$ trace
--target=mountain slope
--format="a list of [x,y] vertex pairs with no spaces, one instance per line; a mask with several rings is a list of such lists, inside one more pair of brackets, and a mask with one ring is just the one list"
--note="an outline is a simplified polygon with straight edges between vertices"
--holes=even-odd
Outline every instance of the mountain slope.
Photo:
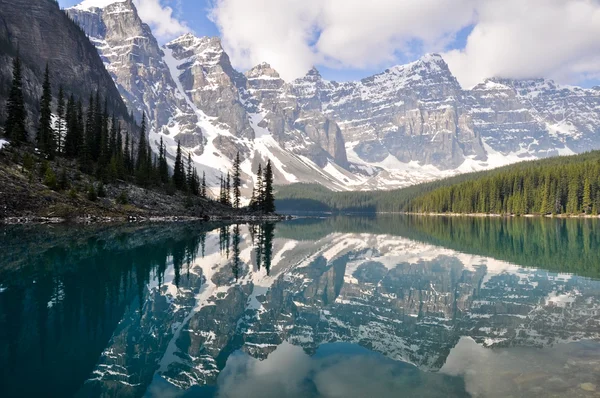
[[109,1],[87,1],[67,11],[93,39],[127,102],[150,115],[152,140],[155,145],[161,136],[167,141],[169,154],[173,155],[177,140],[181,140],[185,151],[191,153],[200,170],[207,172],[210,184],[217,187],[219,175],[231,170],[233,157],[240,151],[246,185],[244,193],[248,195],[259,163],[271,158],[274,162],[276,183],[315,182],[334,190],[383,190],[403,187],[467,172],[489,169],[521,161],[600,149],[600,88],[586,89],[558,85],[544,79],[523,81],[490,79],[469,90],[463,90],[440,55],[430,54],[410,64],[396,66],[360,81],[342,82],[326,81],[314,67],[305,77],[286,83],[269,64],[260,64],[243,74],[234,69],[218,38],[200,38],[187,34],[159,47],[149,28],[139,17],[131,0]]
[[[0,124],[4,124],[6,102],[12,76],[12,61],[18,50],[23,63],[23,88],[28,114],[29,133],[33,137],[38,117],[39,100],[42,90],[43,72],[47,61],[51,72],[51,81],[54,89],[58,91],[58,86],[62,85],[66,92],[86,101],[90,94],[100,89],[101,95],[119,118],[131,122],[128,111],[111,77],[105,69],[103,63],[94,47],[86,37],[84,32],[63,13],[54,1],[46,0],[23,1],[19,0],[0,0],[0,110]],[[134,125],[130,123],[130,131]]]
[[596,214],[600,209],[600,151],[593,151],[583,154],[523,162],[491,170],[465,174],[428,183],[417,185],[402,189],[382,192],[333,192],[323,187],[317,187],[307,184],[294,184],[277,188],[277,211],[292,212],[299,210],[314,211],[400,212],[464,213],[527,214],[569,214],[573,215]]

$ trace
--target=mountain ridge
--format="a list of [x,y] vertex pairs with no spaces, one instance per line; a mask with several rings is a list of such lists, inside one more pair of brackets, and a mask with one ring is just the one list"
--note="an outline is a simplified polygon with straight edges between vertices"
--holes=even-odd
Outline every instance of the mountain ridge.
[[[301,78],[286,83],[268,63],[261,63],[242,74],[234,68],[218,37],[197,37],[189,32],[160,47],[150,31],[142,32],[144,24],[131,1],[126,0],[90,10],[78,6],[65,10],[91,35],[112,35],[117,39],[105,46],[102,37],[94,39],[100,52],[109,55],[116,51],[124,51],[120,60],[108,59],[107,69],[111,70],[124,98],[137,109],[137,115],[147,112],[151,123],[150,136],[155,149],[160,136],[167,141],[167,151],[172,159],[178,139],[201,171],[205,171],[212,186],[216,186],[220,175],[231,170],[231,159],[240,151],[246,186],[243,194],[248,195],[259,163],[273,159],[276,183],[317,182],[333,190],[365,190],[397,188],[467,172],[492,168],[524,160],[577,153],[600,148],[600,90],[563,86],[544,79],[521,81],[493,78],[466,90],[461,87],[440,54],[428,54],[406,65],[397,65],[359,81],[339,82],[325,80],[314,66]],[[130,37],[115,29],[105,32],[86,20],[86,14],[99,10],[105,25],[131,26],[143,35],[133,40],[150,42],[145,48],[121,47]],[[151,57],[161,70],[154,75],[143,71],[152,69]],[[123,59],[134,55],[141,57],[136,65]],[[134,14],[134,18],[126,19],[123,12],[105,12],[116,9]],[[132,84],[132,71],[139,71],[137,85]]]

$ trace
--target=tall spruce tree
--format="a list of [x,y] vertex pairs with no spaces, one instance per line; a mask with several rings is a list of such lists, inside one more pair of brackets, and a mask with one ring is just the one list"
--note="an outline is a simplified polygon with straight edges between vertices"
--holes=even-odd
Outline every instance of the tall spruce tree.
[[222,204],[226,204],[225,185],[223,176],[221,173],[220,178],[220,185],[219,198],[219,202]]
[[55,131],[56,141],[57,153],[61,154],[64,153],[64,137],[66,133],[66,110],[65,97],[62,85],[60,85],[58,94],[57,103],[57,118],[55,122]]
[[52,98],[49,67],[46,63],[43,86],[42,87],[42,95],[40,99],[40,115],[36,140],[40,150],[50,158],[54,158],[56,147],[56,143],[52,126],[52,108],[51,110],[52,102]]
[[178,140],[178,143],[175,161],[174,167],[173,178],[173,182],[177,190],[186,191],[186,179],[185,170],[183,162],[180,142]]
[[26,128],[26,114],[22,86],[22,67],[19,52],[13,60],[12,82],[7,103],[7,117],[4,128],[4,133],[13,143],[16,146],[28,140],[28,134]]
[[266,213],[271,213],[275,212],[275,201],[273,191],[273,173],[271,163],[269,159],[265,168],[264,177],[264,181],[262,210]]
[[228,171],[227,176],[225,188],[226,199],[225,203],[229,206],[233,205],[232,204],[231,195],[231,177],[229,172]]
[[264,200],[263,193],[263,173],[262,166],[259,162],[257,173],[257,179],[256,188],[254,194],[254,199],[255,201],[253,207],[254,210],[261,210],[263,205]]
[[239,150],[234,161],[233,176],[233,206],[236,208],[240,208],[241,202],[241,168],[240,155]]
[[152,165],[148,158],[150,154],[148,150],[148,146],[146,138],[146,120],[145,113],[143,113],[140,131],[140,139],[138,143],[137,156],[135,167],[136,179],[138,183],[143,186],[147,186],[150,182],[150,177]]
[[192,154],[188,153],[187,164],[187,171],[186,175],[187,179],[187,191],[193,194],[194,193],[193,166],[192,162],[191,155]]
[[162,135],[160,139],[159,154],[159,166],[158,164],[160,179],[163,184],[167,184],[169,181],[169,174],[168,165],[166,157],[166,149],[163,140]]
[[207,198],[207,194],[206,177],[204,170],[203,173],[200,191],[200,196],[205,199]]

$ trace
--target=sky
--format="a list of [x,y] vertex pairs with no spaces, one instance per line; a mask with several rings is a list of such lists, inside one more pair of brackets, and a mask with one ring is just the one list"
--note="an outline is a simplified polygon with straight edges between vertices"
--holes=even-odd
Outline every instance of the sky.
[[[188,31],[200,36],[219,36],[236,69],[244,71],[262,62],[269,62],[287,81],[302,76],[314,65],[326,79],[339,81],[359,79],[380,72],[388,67],[413,61],[427,53],[440,53],[463,87],[468,88],[490,77],[525,78],[546,77],[561,83],[589,87],[600,84],[600,0],[314,0],[134,0],[143,20],[151,26],[159,41],[166,42]],[[62,7],[70,7],[81,1],[75,0],[58,0]],[[97,3],[112,2],[116,0],[84,0]]]

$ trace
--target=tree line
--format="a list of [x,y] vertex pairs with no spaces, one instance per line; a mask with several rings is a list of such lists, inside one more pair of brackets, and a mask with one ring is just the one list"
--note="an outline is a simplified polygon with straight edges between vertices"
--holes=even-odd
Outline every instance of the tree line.
[[457,213],[484,213],[517,215],[528,214],[548,215],[553,214],[586,215],[597,215],[600,208],[600,153],[596,153],[581,157],[579,161],[557,159],[550,165],[532,163],[528,166],[507,170],[502,173],[477,179],[446,187],[442,187],[414,199],[407,208],[408,211],[418,212]]
[[313,184],[296,184],[277,188],[278,208],[285,211],[302,210],[342,212],[423,212],[446,213],[486,213],[520,215],[529,214],[550,215],[548,214],[595,215],[600,211],[600,151],[595,151],[578,155],[523,162],[488,171],[466,174],[397,190],[362,192],[333,192],[321,186]]
[[[259,162],[256,183],[253,187],[252,195],[248,206],[251,210],[258,211],[265,213],[271,213],[275,212],[275,202],[273,182],[274,178],[272,166],[269,159],[263,172],[262,164]],[[233,176],[228,172],[226,176],[221,175],[220,180],[219,203],[237,208],[241,208],[241,189],[242,185],[241,176],[241,164],[240,153],[238,152],[234,161],[233,170]]]
[[[23,94],[22,67],[18,53],[13,62],[13,76],[7,104],[7,117],[3,132],[13,145],[31,148],[32,143],[46,159],[52,160],[58,157],[76,161],[81,172],[94,176],[104,184],[122,180],[147,188],[164,188],[169,194],[179,191],[210,200],[205,173],[200,178],[190,153],[184,158],[179,140],[172,173],[170,171],[167,159],[167,149],[161,136],[157,156],[153,152],[147,138],[147,119],[143,113],[139,133],[139,139],[135,142],[133,134],[123,130],[119,119],[109,110],[107,101],[102,99],[99,91],[90,95],[86,108],[81,98],[66,94],[60,85],[56,98],[53,97],[49,66],[46,65],[41,97],[39,103],[40,110],[34,142],[30,142],[30,135],[27,130],[26,112]],[[269,160],[263,174],[259,164],[258,182],[250,202],[251,209],[268,213],[275,212],[273,189],[273,171]],[[234,163],[233,182],[228,172],[226,180],[221,176],[221,190],[218,199],[222,204],[241,209],[241,162],[239,152]],[[46,181],[55,183],[57,179],[52,169],[46,166]],[[25,159],[23,163],[29,163],[32,159]]]

